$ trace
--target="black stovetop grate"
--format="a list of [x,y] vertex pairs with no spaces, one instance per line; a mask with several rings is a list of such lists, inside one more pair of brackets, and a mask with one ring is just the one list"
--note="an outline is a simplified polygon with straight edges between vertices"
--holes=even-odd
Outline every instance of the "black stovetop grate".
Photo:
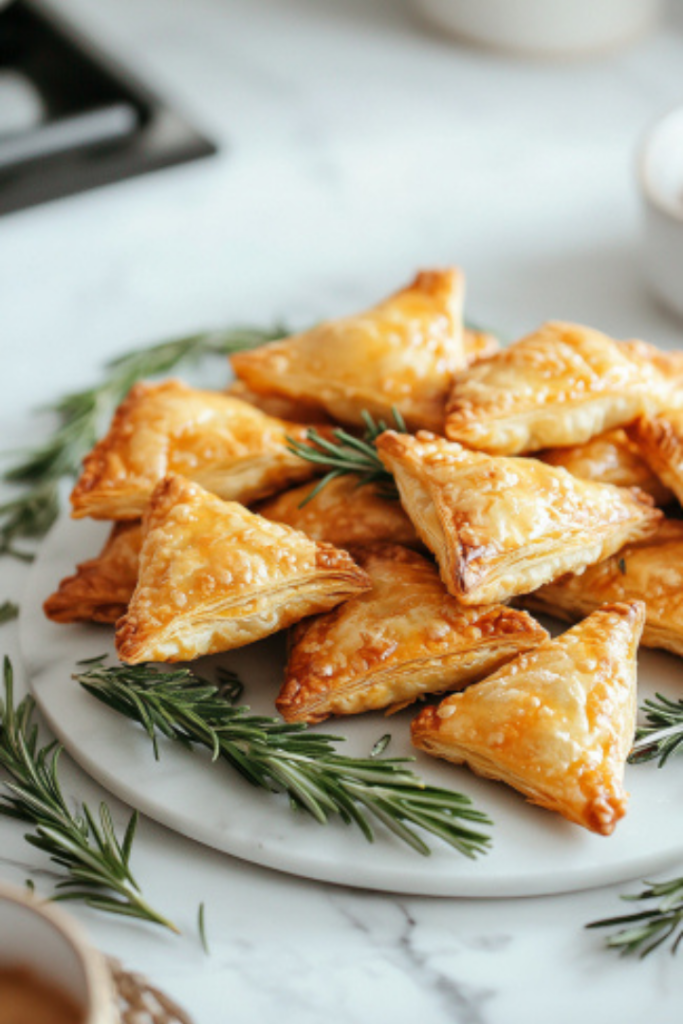
[[[144,85],[48,8],[33,0],[16,0],[0,12],[0,213],[5,213],[214,153],[216,147]],[[20,123],[22,107],[26,123]]]

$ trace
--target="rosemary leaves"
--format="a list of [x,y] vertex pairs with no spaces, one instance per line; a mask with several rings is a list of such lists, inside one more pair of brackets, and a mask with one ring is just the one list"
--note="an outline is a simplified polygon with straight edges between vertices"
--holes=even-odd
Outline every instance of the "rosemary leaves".
[[386,429],[394,429],[402,433],[407,433],[406,424],[395,407],[392,411],[395,426],[389,428],[384,421],[375,421],[366,410],[361,414],[365,423],[365,431],[362,438],[358,438],[339,428],[332,431],[333,441],[322,437],[318,431],[312,428],[307,431],[307,440],[301,443],[288,437],[288,448],[295,455],[327,471],[319,482],[302,503],[301,508],[314,498],[328,483],[341,476],[352,474],[359,476],[359,486],[375,483],[382,484],[382,491],[387,498],[398,498],[392,475],[384,466],[376,452],[375,441]]
[[645,883],[647,888],[635,895],[625,895],[620,898],[627,901],[657,901],[648,908],[634,913],[591,922],[586,927],[590,929],[609,927],[618,929],[606,939],[606,945],[624,955],[637,954],[642,958],[669,941],[671,952],[675,954],[683,938],[683,877],[678,877],[661,883]]
[[[250,714],[248,706],[232,704],[223,691],[185,668],[166,671],[149,665],[107,667],[100,663],[75,674],[74,678],[94,696],[123,715],[143,725],[159,757],[159,734],[187,745],[201,744],[211,751],[214,760],[223,759],[254,785],[274,793],[287,793],[292,806],[311,815],[321,825],[337,814],[346,824],[355,824],[370,842],[375,838],[371,821],[380,822],[420,854],[428,854],[431,850],[415,828],[440,838],[469,858],[485,852],[491,839],[481,828],[492,824],[485,814],[475,808],[468,797],[447,789],[429,786],[406,767],[406,759],[352,758],[337,754],[335,744],[342,738],[314,732],[302,723],[288,724],[278,719]],[[235,678],[229,673],[221,677],[230,692],[234,692]]]
[[143,900],[129,864],[137,822],[137,812],[133,813],[121,841],[117,838],[110,810],[105,803],[101,803],[97,818],[85,803],[78,814],[70,810],[61,789],[58,774],[58,764],[62,748],[55,742],[39,747],[37,725],[33,723],[34,700],[27,696],[15,707],[13,693],[13,672],[9,659],[4,659],[4,702],[0,701],[0,767],[9,777],[9,781],[1,781],[6,793],[0,793],[0,814],[29,824],[33,830],[24,836],[30,844],[47,854],[54,863],[65,870],[65,879],[57,885],[56,900],[79,900],[96,909],[143,920],[177,931],[172,923],[153,909]]
[[646,699],[640,710],[645,713],[647,724],[638,728],[633,746],[629,758],[629,762],[635,764],[658,759],[658,767],[663,767],[667,761],[683,744],[683,699],[673,700],[657,693],[654,699]]

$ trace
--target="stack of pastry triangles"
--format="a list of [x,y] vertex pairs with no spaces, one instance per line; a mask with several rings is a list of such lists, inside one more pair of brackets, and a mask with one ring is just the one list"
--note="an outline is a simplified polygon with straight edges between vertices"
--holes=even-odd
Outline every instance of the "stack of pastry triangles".
[[[643,642],[683,654],[683,526],[655,507],[683,497],[683,374],[679,360],[640,342],[620,342],[576,324],[551,323],[501,351],[492,336],[463,326],[463,276],[457,269],[421,272],[411,284],[369,310],[232,357],[237,379],[228,392],[200,391],[176,381],[136,385],[115,415],[110,430],[87,457],[72,496],[73,514],[113,521],[112,533],[100,557],[84,562],[45,603],[53,620],[116,622],[117,653],[126,663],[187,660],[240,647],[293,625],[278,708],[286,719],[316,723],[328,717],[399,707],[449,692],[440,705],[424,707],[412,726],[418,748],[511,784],[532,801],[606,835],[625,811],[624,766],[634,732],[637,648],[644,627]],[[383,432],[374,442],[378,457],[396,484],[399,498],[356,475],[338,475],[321,487],[317,466],[295,453],[312,424],[333,445],[335,425],[358,431],[369,415],[407,427]],[[528,612],[541,609],[580,623],[554,640]]]

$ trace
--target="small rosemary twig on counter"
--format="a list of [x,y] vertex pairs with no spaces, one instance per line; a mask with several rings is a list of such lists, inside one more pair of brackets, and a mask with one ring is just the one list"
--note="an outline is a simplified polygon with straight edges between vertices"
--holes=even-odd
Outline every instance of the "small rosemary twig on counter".
[[58,883],[55,900],[79,900],[96,909],[143,920],[177,931],[173,924],[154,910],[143,900],[129,864],[138,817],[136,811],[132,814],[122,839],[117,838],[110,810],[105,803],[100,804],[98,817],[83,803],[80,814],[70,811],[61,789],[58,774],[58,765],[62,747],[53,742],[41,747],[38,743],[38,729],[32,720],[36,704],[29,695],[15,707],[13,692],[13,673],[9,658],[4,659],[4,701],[0,701],[0,768],[10,779],[0,781],[6,793],[0,793],[0,814],[29,824],[33,828],[25,837],[28,843],[47,854],[53,862],[65,871],[64,881]]

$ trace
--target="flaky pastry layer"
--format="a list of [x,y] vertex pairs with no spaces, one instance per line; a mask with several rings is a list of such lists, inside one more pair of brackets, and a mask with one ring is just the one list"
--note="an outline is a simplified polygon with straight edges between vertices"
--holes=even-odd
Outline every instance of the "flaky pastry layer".
[[46,616],[53,621],[61,623],[90,622],[113,624],[125,612],[137,582],[139,557],[142,541],[142,531],[141,522],[135,522],[115,524],[100,554],[78,565],[74,574],[62,580],[56,592],[47,598],[43,606]]
[[[344,424],[363,426],[363,411],[390,422],[393,408],[397,408],[411,428],[426,427],[439,431],[443,428],[445,400],[453,373],[467,364],[463,341],[462,310],[464,283],[461,271],[454,269],[419,272],[413,283],[364,313],[320,324],[307,332],[230,357],[235,374],[256,392],[281,394],[297,401],[315,403]],[[476,345],[491,347],[479,334]]]
[[286,721],[320,722],[332,714],[351,714],[410,703],[423,695],[461,688],[547,638],[547,634],[532,618],[500,605],[465,609],[446,591],[433,564],[420,554],[395,545],[378,545],[355,551],[354,558],[372,580],[372,589],[352,599],[328,613],[300,623],[293,632],[283,688],[276,703]]
[[137,384],[115,414],[108,433],[84,460],[83,471],[71,495],[72,516],[122,520],[142,517],[155,485],[168,474],[181,474],[223,498],[248,503],[314,476],[313,466],[287,450],[287,436],[304,441],[306,428],[268,416],[249,404],[219,392],[196,390],[174,380],[155,385]]
[[664,649],[683,657],[683,520],[665,520],[652,537],[634,544],[630,544],[611,557],[587,569],[580,575],[567,575],[518,600],[526,607],[571,621],[579,620],[605,603],[639,600],[645,604],[646,615],[642,641],[643,646]]
[[634,359],[612,339],[597,331],[579,325],[556,322],[546,324],[535,333],[456,375],[447,404],[445,436],[469,447],[499,455],[513,455],[553,447],[580,444],[609,429],[629,424],[639,415],[655,413],[665,406],[670,389],[659,367],[652,361]]
[[438,707],[425,708],[412,723],[413,742],[419,749],[457,764],[466,763],[478,774],[503,781],[521,792],[533,803],[562,814],[565,818],[599,834],[609,835],[626,810],[627,796],[623,784],[625,763],[633,741],[636,709],[636,654],[646,612],[641,602],[606,605],[557,639],[548,640],[509,663],[487,679],[445,699]]
[[536,459],[492,457],[423,432],[414,437],[387,430],[375,442],[382,462],[394,475],[404,507],[423,541],[436,557],[443,581],[450,592],[465,604],[483,604],[505,601],[516,595],[529,592],[569,571],[579,572],[588,565],[610,556],[625,544],[652,535],[663,515],[652,507],[652,499],[641,492],[578,479],[564,469],[548,466]]
[[319,543],[292,529],[261,518],[235,502],[224,502],[183,478],[174,475],[161,482],[154,491],[145,518],[145,535],[141,551],[138,582],[126,613],[117,624],[116,647],[122,661],[132,664],[148,661],[184,661],[248,644],[297,622],[305,616],[325,611],[371,586],[368,578],[345,551]]

